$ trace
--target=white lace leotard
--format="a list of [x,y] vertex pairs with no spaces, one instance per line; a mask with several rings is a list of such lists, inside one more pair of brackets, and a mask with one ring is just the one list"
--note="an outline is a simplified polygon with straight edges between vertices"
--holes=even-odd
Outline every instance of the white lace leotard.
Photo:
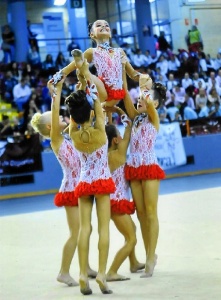
[[107,153],[108,141],[103,146],[91,153],[79,152],[81,164],[80,180],[75,190],[76,195],[79,197],[88,195],[103,194],[109,194],[115,191],[115,185],[111,176],[108,164],[108,160]]
[[55,206],[74,206],[78,205],[78,199],[75,194],[75,189],[79,181],[80,173],[80,159],[77,151],[74,147],[72,143],[69,139],[64,138],[59,150],[58,155],[56,156],[61,166],[63,173],[63,177],[59,191],[55,196],[54,200]]
[[114,100],[112,99],[118,100],[123,99],[125,95],[125,92],[123,88],[122,71],[122,65],[121,60],[122,50],[119,48],[113,48],[112,47],[113,51],[110,55],[109,51],[98,47],[93,49],[93,58],[92,62],[95,66],[97,70],[98,76],[104,83],[106,89],[108,94],[108,98],[107,101],[110,100]]
[[113,179],[116,186],[116,190],[114,193],[110,194],[111,206],[111,211],[112,213],[123,214],[133,214],[135,211],[135,206],[134,202],[130,199],[129,187],[129,183],[126,179],[124,173],[124,169],[125,165],[121,165],[121,166],[111,173]]
[[[155,127],[149,122],[147,115],[143,115],[143,119],[139,117],[141,116],[137,116],[134,120],[132,128],[130,143],[130,152],[128,156],[127,163],[125,169],[125,175],[127,180],[131,180],[135,179],[139,180],[152,179],[164,179],[165,175],[164,171],[160,167],[158,163],[154,148],[157,135],[157,131]],[[140,123],[136,121],[140,119]]]

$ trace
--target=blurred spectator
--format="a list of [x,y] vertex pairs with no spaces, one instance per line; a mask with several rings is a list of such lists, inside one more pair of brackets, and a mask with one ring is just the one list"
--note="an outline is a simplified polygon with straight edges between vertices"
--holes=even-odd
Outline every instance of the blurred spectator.
[[212,107],[211,106],[211,110],[209,114],[209,117],[221,117],[221,105],[219,101],[216,101]]
[[41,58],[39,53],[38,50],[35,45],[34,45],[30,47],[28,55],[28,59],[27,59],[29,63],[30,63],[32,67],[38,69],[36,68],[41,68]]
[[201,81],[202,85],[201,87],[205,89],[206,89],[206,84],[204,80],[204,79],[199,77],[199,73],[197,72],[196,71],[193,75],[193,86],[194,84],[195,88],[198,88],[199,86],[199,81]]
[[31,28],[31,24],[30,20],[27,20],[27,24],[28,38],[30,47],[36,46],[35,47],[37,51],[38,53],[39,51],[38,42],[36,38],[38,34],[33,32],[32,32]]
[[67,50],[69,53],[70,58],[72,55],[71,56],[71,52],[73,49],[77,49],[81,50],[81,49],[78,43],[75,42],[73,38],[72,39],[70,43],[69,43],[67,47]]
[[45,71],[46,70],[54,69],[55,68],[55,64],[53,58],[51,54],[47,54],[44,61],[43,60],[42,67]]
[[169,73],[168,80],[166,84],[167,89],[170,91],[172,91],[174,87],[178,85],[179,83],[176,79],[175,81],[174,75],[173,73]]
[[130,85],[129,91],[130,97],[134,105],[134,107],[137,103],[139,97],[140,91],[138,82],[136,82],[131,80]]
[[161,72],[161,74],[166,76],[168,72],[168,62],[164,55],[160,55],[158,62],[156,63],[156,67],[160,68]]
[[217,70],[221,68],[221,53],[218,53],[217,56],[214,61],[214,69]]
[[176,85],[172,90],[173,95],[174,93],[174,102],[175,106],[179,106],[181,104],[185,101],[185,89],[183,87],[182,88],[180,84]]
[[146,50],[144,55],[145,55],[147,59],[147,64],[146,62],[144,66],[146,67],[150,66],[154,66],[152,65],[155,64],[157,60],[157,58],[153,58],[151,55],[149,50]]
[[195,102],[196,106],[196,110],[200,111],[202,108],[206,106],[208,100],[206,92],[206,90],[202,88],[199,89],[199,94],[196,95]]
[[184,107],[183,114],[183,118],[184,120],[188,120],[197,119],[198,117],[197,113],[190,107],[185,103],[186,106]]
[[168,65],[168,70],[169,72],[173,72],[174,76],[178,76],[178,71],[180,67],[181,64],[179,60],[176,56],[177,55],[171,54],[169,58]]
[[1,47],[3,51],[4,54],[3,61],[5,64],[15,61],[15,37],[14,33],[9,25],[5,25],[2,29],[2,42],[3,40]]
[[161,54],[168,56],[168,52],[169,54],[171,50],[171,47],[167,40],[166,40],[164,31],[162,31],[161,30],[160,35],[158,38],[158,43],[159,51],[161,51]]
[[184,77],[181,81],[182,86],[185,90],[186,89],[190,86],[193,85],[193,81],[190,77],[188,72],[187,71],[184,75]]
[[199,72],[200,76],[205,77],[207,76],[207,72],[208,70],[207,66],[206,57],[204,52],[200,52],[199,54],[198,52],[199,66]]
[[2,81],[1,85],[2,95],[5,102],[9,103],[13,103],[13,90],[14,86],[19,82],[14,78],[13,79],[12,73],[11,71],[7,71],[5,76]]
[[216,87],[215,89],[214,87],[210,89],[208,96],[208,103],[215,103],[217,100],[220,104],[220,97],[216,89]]
[[0,139],[4,139],[8,136],[13,135],[13,127],[11,126],[9,116],[5,115],[2,115],[2,122],[0,122]]
[[186,93],[184,97],[184,102],[186,105],[194,110],[195,110],[195,104],[193,98],[191,97]]
[[27,83],[27,80],[24,78],[22,78],[19,83],[14,86],[13,91],[14,101],[17,107],[19,112],[23,111],[23,106],[28,100],[31,94],[31,89]]
[[189,40],[189,51],[192,52],[198,52],[203,49],[203,43],[200,31],[198,29],[194,24],[188,34]]
[[56,58],[55,63],[56,69],[58,70],[62,69],[68,65],[69,61],[66,59],[61,51],[59,51]]
[[175,116],[178,111],[179,114],[179,110],[174,104],[174,95],[172,95],[171,100],[172,100],[171,102],[167,104],[167,116],[172,123],[175,119]]
[[136,51],[133,58],[133,62],[135,67],[139,68],[143,66],[148,66],[148,60],[146,56],[144,55],[140,49],[136,49]]

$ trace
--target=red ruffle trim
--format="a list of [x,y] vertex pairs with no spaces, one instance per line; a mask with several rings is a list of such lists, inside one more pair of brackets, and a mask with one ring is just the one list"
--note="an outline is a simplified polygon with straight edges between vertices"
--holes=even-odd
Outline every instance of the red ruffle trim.
[[121,214],[134,214],[135,210],[135,203],[133,201],[123,200],[117,201],[119,200],[111,200],[111,211],[112,213]]
[[78,198],[76,196],[75,192],[59,192],[55,195],[54,200],[54,204],[59,207],[66,206],[78,206]]
[[137,168],[126,165],[125,168],[125,178],[128,180],[147,180],[164,179],[165,177],[165,172],[161,169],[159,165],[154,164],[146,166],[144,165]]
[[77,186],[75,190],[75,193],[78,198],[82,196],[86,196],[100,194],[107,194],[114,193],[116,189],[114,182],[112,178],[108,178],[110,179],[105,179],[97,180],[91,183],[84,182],[80,182]]
[[120,100],[124,99],[125,95],[126,95],[126,91],[124,89],[114,90],[110,88],[110,87],[106,85],[104,79],[101,77],[98,78],[103,82],[103,83],[107,92],[108,96],[109,97],[105,100],[107,101],[116,100]]

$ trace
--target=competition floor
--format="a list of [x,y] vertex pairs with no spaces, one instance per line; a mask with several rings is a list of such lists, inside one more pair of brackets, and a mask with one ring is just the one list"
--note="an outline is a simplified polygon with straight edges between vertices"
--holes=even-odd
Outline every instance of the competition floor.
[[[160,232],[157,250],[158,259],[153,278],[141,279],[139,273],[130,275],[128,259],[120,268],[119,273],[131,277],[130,281],[109,283],[109,287],[113,290],[113,295],[102,295],[94,279],[89,282],[94,293],[89,297],[95,299],[127,299],[170,300],[174,299],[185,300],[221,300],[221,173],[173,179],[168,179],[161,182],[159,202],[159,210]],[[79,287],[68,287],[55,281],[60,265],[62,247],[68,236],[65,213],[62,208],[58,209],[53,206],[53,195],[0,201],[0,300],[46,300],[81,299],[85,296],[80,294]],[[97,221],[94,209],[93,211],[93,230],[90,247],[90,264],[95,270],[97,265]],[[109,267],[115,253],[124,240],[111,223],[110,227],[111,235],[110,252],[108,262]],[[137,233],[138,243],[136,249],[138,259],[144,263],[144,252],[139,227]],[[77,281],[79,271],[76,252],[71,269],[71,274]],[[132,216],[138,228],[136,215]]]

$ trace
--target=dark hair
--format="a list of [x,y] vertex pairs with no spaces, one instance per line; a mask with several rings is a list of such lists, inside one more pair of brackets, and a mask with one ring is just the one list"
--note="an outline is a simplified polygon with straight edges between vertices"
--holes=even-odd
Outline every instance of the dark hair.
[[158,82],[154,83],[153,82],[152,90],[153,88],[154,92],[153,98],[158,100],[159,102],[158,106],[156,107],[158,108],[166,98],[166,87],[160,83]]
[[88,36],[90,37],[92,26],[93,28],[93,23],[89,23],[88,26]]
[[90,115],[92,108],[90,104],[87,100],[86,96],[86,92],[82,90],[78,90],[78,91],[72,93],[65,99],[65,103],[67,106],[69,113],[74,121],[78,124],[82,124],[89,120],[90,119]]
[[111,145],[113,138],[117,137],[118,136],[116,126],[112,124],[109,124],[105,126],[105,129],[108,140],[108,148],[112,147],[111,146]]

